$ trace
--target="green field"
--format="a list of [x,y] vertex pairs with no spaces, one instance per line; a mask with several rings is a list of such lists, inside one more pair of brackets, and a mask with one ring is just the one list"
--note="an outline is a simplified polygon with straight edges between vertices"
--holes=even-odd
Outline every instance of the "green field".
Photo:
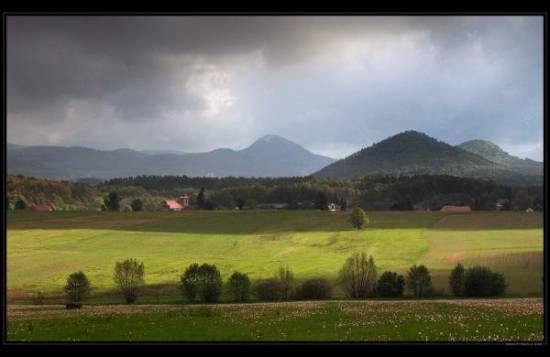
[[374,256],[379,272],[390,269],[404,273],[413,263],[424,263],[432,270],[436,289],[446,290],[449,270],[458,262],[488,265],[505,274],[511,295],[537,296],[542,293],[543,218],[541,213],[507,212],[476,212],[465,215],[449,215],[439,212],[368,212],[371,223],[365,230],[352,230],[345,214],[315,211],[187,211],[182,213],[166,212],[141,212],[119,213],[97,212],[51,212],[47,213],[15,212],[8,213],[7,254],[8,273],[7,280],[9,302],[25,301],[30,294],[40,291],[53,296],[61,294],[67,274],[82,269],[91,280],[96,301],[120,302],[108,293],[114,288],[112,278],[115,261],[134,257],[145,263],[146,283],[151,287],[149,297],[142,298],[140,302],[154,302],[153,297],[164,302],[175,302],[180,299],[175,285],[187,264],[208,262],[216,264],[225,278],[235,270],[250,274],[252,279],[272,276],[279,267],[288,265],[299,279],[321,275],[335,282],[336,275],[346,258],[354,252],[364,251]]
[[543,303],[541,298],[516,299],[403,301],[351,301],[297,302],[254,304],[214,305],[89,305],[80,310],[67,310],[62,306],[45,306],[13,305],[8,307],[8,341],[322,341],[479,341],[484,342],[543,341]]

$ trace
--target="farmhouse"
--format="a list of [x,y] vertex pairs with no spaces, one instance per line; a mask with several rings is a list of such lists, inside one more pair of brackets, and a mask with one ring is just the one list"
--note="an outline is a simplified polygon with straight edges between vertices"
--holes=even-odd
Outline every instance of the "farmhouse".
[[329,212],[330,211],[332,212],[339,211],[341,210],[341,206],[336,204],[333,202],[328,205]]
[[440,211],[442,212],[455,213],[469,213],[472,211],[470,206],[458,206],[446,205],[442,207]]
[[186,193],[182,193],[178,199],[174,200],[165,200],[162,205],[164,209],[167,209],[173,211],[181,211],[186,209],[189,205],[189,197]]
[[30,210],[38,212],[48,212],[53,210],[51,206],[47,205],[31,205],[29,208]]

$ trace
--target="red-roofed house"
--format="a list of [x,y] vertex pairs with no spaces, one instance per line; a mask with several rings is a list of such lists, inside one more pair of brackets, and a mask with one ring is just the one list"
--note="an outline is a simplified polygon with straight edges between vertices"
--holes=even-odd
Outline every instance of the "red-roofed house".
[[445,205],[447,206],[443,206],[440,211],[442,212],[457,213],[469,213],[472,211],[470,207],[471,206],[459,206]]
[[189,197],[186,193],[182,193],[179,198],[175,200],[169,200],[163,201],[163,208],[173,211],[181,211],[185,209],[189,206]]
[[47,205],[31,205],[29,208],[30,210],[38,212],[48,212],[53,210],[51,206]]

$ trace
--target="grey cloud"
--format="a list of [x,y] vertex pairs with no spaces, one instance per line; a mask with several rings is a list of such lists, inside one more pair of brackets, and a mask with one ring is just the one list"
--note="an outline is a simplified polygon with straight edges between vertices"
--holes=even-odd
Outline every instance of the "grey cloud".
[[[406,129],[417,129],[452,143],[479,137],[512,147],[532,148],[531,157],[541,159],[540,143],[542,130],[542,18],[528,17],[145,17],[18,17],[8,17],[7,30],[8,140],[27,142],[24,126],[33,124],[61,132],[60,144],[78,140],[83,122],[94,122],[99,112],[113,122],[116,130],[132,130],[132,135],[119,136],[118,146],[131,145],[143,147],[195,151],[223,146],[241,147],[263,134],[280,134],[312,148],[349,147],[359,148]],[[212,71],[232,74],[229,89],[236,99],[234,104],[213,112],[216,120],[205,118],[204,111],[225,92],[214,93],[219,86],[215,81],[196,92],[188,84],[210,66]],[[355,66],[346,65],[343,44],[350,42],[359,49],[373,45],[372,51],[354,55]],[[106,145],[99,130],[87,124],[86,142],[95,147]],[[191,131],[204,136],[186,141],[183,147],[176,147],[179,136]],[[75,101],[81,104],[78,116],[67,116],[67,107]],[[261,59],[261,65],[249,66],[244,62],[255,55]],[[246,129],[235,127],[239,121],[246,123]]]

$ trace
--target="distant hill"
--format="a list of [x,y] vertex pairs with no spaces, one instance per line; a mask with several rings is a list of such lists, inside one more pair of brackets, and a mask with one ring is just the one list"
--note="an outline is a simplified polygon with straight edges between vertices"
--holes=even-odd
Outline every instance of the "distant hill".
[[493,179],[501,183],[527,185],[542,185],[542,176],[536,175],[528,175],[511,170],[509,166],[491,161],[479,155],[437,140],[423,133],[411,130],[400,133],[355,153],[344,159],[335,162],[315,173],[316,177],[349,177],[371,175],[450,175],[462,177],[473,177]]
[[141,175],[168,175],[211,176],[220,177],[224,176],[263,177],[300,176],[308,175],[331,163],[334,159],[312,153],[299,145],[279,136],[269,135],[261,138],[243,150],[219,149],[204,153],[173,154],[169,153],[155,154],[128,149],[106,151],[80,147],[32,146],[13,149],[9,147],[7,155],[7,169],[9,174],[17,174],[54,179],[66,179],[75,180],[83,178],[105,179]]
[[465,142],[457,146],[463,149],[483,157],[491,161],[505,166],[514,171],[526,174],[537,175],[543,175],[543,163],[528,159],[523,159],[510,155],[495,144],[489,141],[476,139]]

